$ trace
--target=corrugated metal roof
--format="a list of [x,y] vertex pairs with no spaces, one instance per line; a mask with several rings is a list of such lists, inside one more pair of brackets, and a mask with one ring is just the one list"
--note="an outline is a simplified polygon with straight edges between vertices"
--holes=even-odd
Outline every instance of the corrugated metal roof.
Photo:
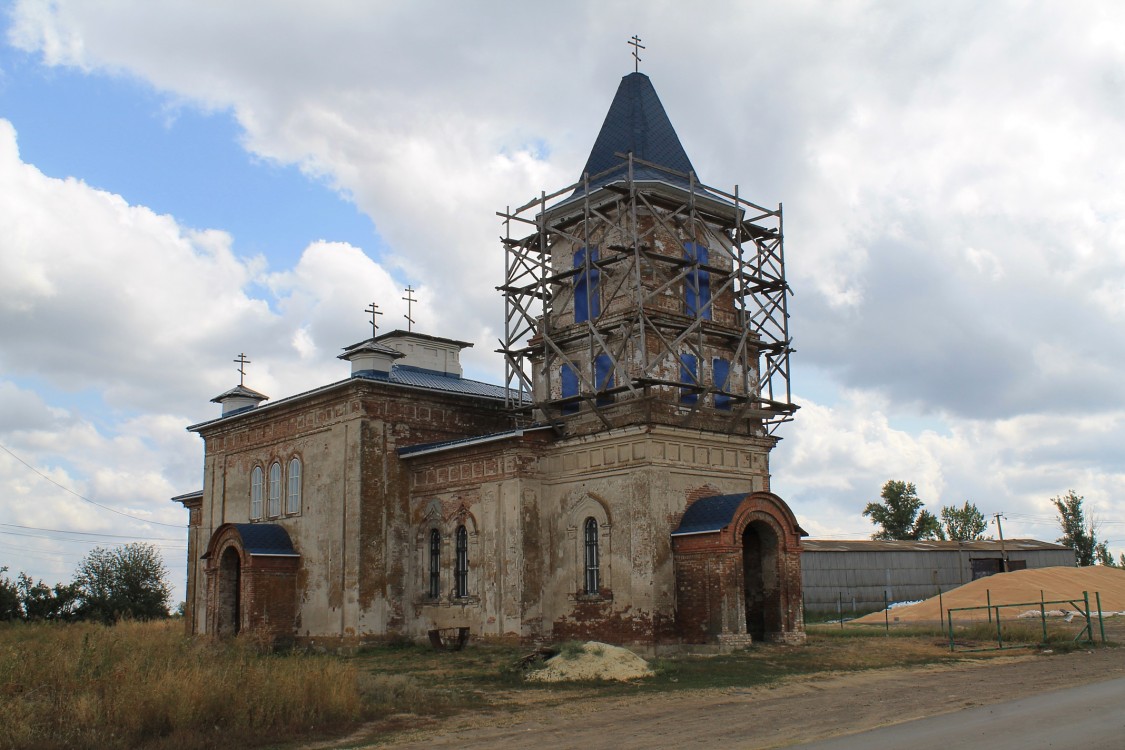
[[265,400],[269,397],[240,384],[211,399],[212,403],[221,403],[226,400],[232,398],[245,398],[259,400]]
[[[801,543],[805,552],[886,551],[955,551],[960,550],[1001,551],[1001,543],[997,540],[985,540],[964,542],[933,540],[908,541],[892,540],[826,540],[806,539]],[[1063,545],[1031,539],[1006,539],[1003,547],[1008,551],[1057,550],[1068,549]]]
[[406,457],[484,443],[493,442],[510,438],[520,437],[527,432],[552,429],[550,426],[536,426],[536,427],[516,429],[483,435],[404,447],[397,450],[399,456]]
[[233,524],[237,529],[242,540],[243,548],[246,552],[252,555],[287,556],[299,556],[293,546],[288,533],[283,527],[277,524],[268,523],[248,524]]
[[373,371],[357,373],[356,377],[431,390],[500,399],[505,397],[506,391],[504,387],[467,379],[437,371],[402,365],[395,365],[389,373]]
[[682,536],[694,534],[711,533],[719,531],[730,523],[737,508],[746,497],[747,493],[719,495],[699,499],[690,506],[685,513],[678,528],[672,532],[672,536]]

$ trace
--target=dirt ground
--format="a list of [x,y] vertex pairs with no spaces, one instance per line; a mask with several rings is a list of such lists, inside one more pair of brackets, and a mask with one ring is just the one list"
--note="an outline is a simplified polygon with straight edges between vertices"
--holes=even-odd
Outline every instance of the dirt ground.
[[776,748],[1032,695],[1071,686],[1125,676],[1125,648],[1097,648],[1066,653],[1007,655],[910,668],[889,668],[847,673],[826,673],[787,679],[766,687],[667,692],[639,697],[583,697],[578,693],[555,705],[537,704],[452,717],[422,730],[393,735],[378,744],[348,744],[352,747],[524,749],[547,750],[580,747],[626,750],[705,745],[744,748]]

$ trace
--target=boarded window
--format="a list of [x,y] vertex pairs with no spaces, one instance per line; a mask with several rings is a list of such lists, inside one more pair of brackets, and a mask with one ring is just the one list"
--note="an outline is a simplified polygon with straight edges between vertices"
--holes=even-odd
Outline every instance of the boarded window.
[[254,467],[251,474],[251,497],[250,518],[253,520],[261,519],[263,510],[263,471],[261,467]]
[[599,282],[600,271],[594,265],[598,258],[598,252],[596,248],[581,248],[574,254],[574,268],[579,272],[575,275],[574,290],[575,322],[580,323],[596,318],[600,313],[600,305]]
[[288,487],[286,509],[286,513],[290,514],[299,513],[301,506],[301,463],[299,459],[295,457],[289,462],[288,481]]
[[281,503],[281,466],[277,461],[270,465],[269,476],[269,517],[275,517],[280,515]]

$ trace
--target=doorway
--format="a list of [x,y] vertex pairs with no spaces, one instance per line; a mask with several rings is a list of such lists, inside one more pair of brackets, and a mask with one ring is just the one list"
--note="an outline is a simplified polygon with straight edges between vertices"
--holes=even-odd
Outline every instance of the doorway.
[[748,524],[742,536],[744,585],[747,632],[754,641],[764,640],[768,634],[781,633],[783,622],[781,607],[778,537],[773,528],[767,523],[756,521]]
[[233,636],[239,633],[241,624],[240,611],[240,592],[241,562],[239,554],[235,547],[229,546],[223,553],[220,560],[218,588],[218,627],[217,632],[220,637]]

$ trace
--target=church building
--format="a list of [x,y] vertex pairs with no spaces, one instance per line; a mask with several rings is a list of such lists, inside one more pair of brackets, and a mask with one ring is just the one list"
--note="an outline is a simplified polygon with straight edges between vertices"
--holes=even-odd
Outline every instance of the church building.
[[777,427],[795,414],[789,387],[788,287],[785,281],[782,212],[701,183],[648,77],[636,71],[623,78],[578,182],[501,213],[506,273],[499,288],[504,298],[504,384],[491,385],[463,377],[459,354],[471,343],[399,329],[347,346],[339,357],[350,364],[350,377],[276,402],[242,384],[216,397],[222,416],[187,428],[205,440],[204,489],[175,499],[189,509],[187,624],[188,632],[223,636],[253,629],[281,642],[350,644],[390,637],[425,638],[432,632],[529,641],[579,639],[638,644],[707,643],[738,645],[760,640],[800,641],[803,637],[800,560],[804,533],[786,502],[771,492],[769,461]]

